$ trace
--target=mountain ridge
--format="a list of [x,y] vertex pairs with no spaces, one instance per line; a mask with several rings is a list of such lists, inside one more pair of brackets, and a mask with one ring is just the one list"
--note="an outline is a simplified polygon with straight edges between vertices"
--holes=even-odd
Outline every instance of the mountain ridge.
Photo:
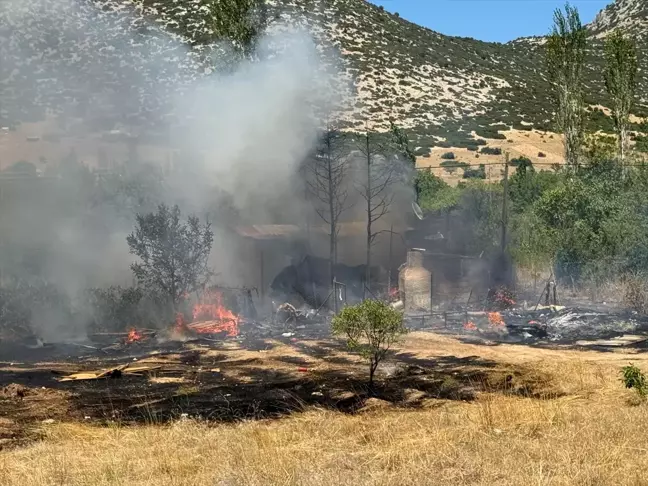
[[[552,128],[552,112],[542,54],[542,37],[522,38],[503,44],[447,36],[402,19],[365,0],[269,0],[269,30],[288,24],[306,28],[316,40],[324,65],[341,68],[340,77],[351,86],[352,105],[341,118],[345,130],[360,131],[369,124],[374,130],[387,130],[390,118],[406,129],[420,156],[428,155],[433,147],[475,147],[482,140],[501,140],[499,130],[548,131]],[[163,100],[172,95],[164,88],[186,85],[211,73],[210,61],[219,47],[213,43],[214,30],[210,27],[210,0],[183,2],[168,0],[77,0],[66,10],[52,0],[22,0],[18,13],[0,10],[0,55],[7,61],[0,68],[0,116],[5,126],[41,119],[46,115],[72,109],[91,117],[96,130],[111,130],[117,123],[134,124],[164,112]],[[641,14],[642,1],[618,0],[601,12],[588,28],[592,34],[586,72],[587,104],[607,106],[601,75],[600,37],[617,25],[629,25],[624,16]],[[602,110],[590,109],[590,127],[610,132],[611,120]],[[63,65],[70,77],[77,72],[76,86],[61,86],[52,76]],[[646,92],[647,85],[643,60],[638,92]],[[646,99],[638,96],[636,113],[642,115],[646,110]],[[46,20],[37,9],[57,5]],[[90,92],[101,94],[85,100],[82,91],[90,85]],[[132,91],[131,86],[151,86],[146,93]],[[26,62],[21,56],[30,47],[31,55]],[[111,116],[112,104],[120,117]],[[83,37],[81,46],[74,41]]]

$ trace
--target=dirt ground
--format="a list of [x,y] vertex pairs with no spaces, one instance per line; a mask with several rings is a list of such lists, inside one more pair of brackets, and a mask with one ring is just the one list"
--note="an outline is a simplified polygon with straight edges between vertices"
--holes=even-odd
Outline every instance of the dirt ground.
[[[153,345],[137,345],[118,358],[73,358],[42,362],[32,359],[1,364],[0,417],[0,484],[7,485],[200,485],[316,485],[527,484],[560,485],[647,484],[642,472],[648,465],[648,440],[641,432],[648,423],[645,406],[618,380],[621,367],[631,362],[646,370],[648,356],[642,350],[590,351],[539,348],[523,345],[466,342],[464,338],[414,331],[395,350],[394,356],[379,370],[375,396],[366,393],[366,366],[339,343],[331,339],[268,340],[252,348],[235,342],[178,344],[176,350],[155,350]],[[110,368],[127,363],[162,366],[149,375],[80,382],[58,382],[62,375],[84,369]]]
[[[86,357],[38,361],[35,354],[23,361],[0,363],[0,445],[12,448],[40,438],[43,424],[53,421],[132,425],[178,419],[183,415],[217,422],[233,422],[246,419],[278,418],[316,406],[350,414],[362,408],[368,398],[366,365],[360,358],[348,352],[342,343],[331,340],[285,340],[267,340],[250,349],[237,342],[179,343],[171,350],[160,350],[154,343],[134,344],[121,356],[112,358]],[[548,374],[544,375],[531,363],[548,358],[573,359],[619,364],[644,359],[642,354],[580,352],[505,345],[485,346],[463,343],[452,338],[424,332],[410,334],[379,371],[375,397],[397,407],[421,407],[439,400],[471,401],[484,392],[548,399],[565,395]],[[60,378],[71,373],[113,368],[129,363],[159,367],[145,374],[84,381],[60,382]]]

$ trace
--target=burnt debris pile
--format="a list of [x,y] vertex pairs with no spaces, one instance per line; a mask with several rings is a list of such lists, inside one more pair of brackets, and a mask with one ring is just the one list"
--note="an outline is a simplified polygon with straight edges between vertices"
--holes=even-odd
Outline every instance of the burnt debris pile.
[[440,313],[433,315],[408,317],[409,327],[415,330],[427,330],[432,329],[438,332],[460,334],[465,337],[485,339],[492,341],[505,343],[573,345],[594,346],[616,346],[614,340],[622,340],[625,345],[630,335],[636,343],[648,340],[648,318],[630,312],[606,310],[602,311],[576,307],[542,306],[537,309],[524,309],[518,308],[500,311],[469,311]]

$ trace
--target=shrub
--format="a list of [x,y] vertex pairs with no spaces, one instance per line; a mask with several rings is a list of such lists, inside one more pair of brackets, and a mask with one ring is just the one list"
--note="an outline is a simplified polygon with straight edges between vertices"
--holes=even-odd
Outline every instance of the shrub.
[[644,400],[648,394],[648,388],[646,382],[646,378],[643,372],[637,367],[631,364],[630,365],[623,367],[621,371],[622,377],[621,379],[627,389],[634,389],[642,400]]
[[464,169],[470,167],[470,164],[467,163],[462,161],[449,160],[445,160],[440,163],[441,168],[442,167],[449,167],[460,168]]
[[497,147],[490,147],[486,146],[481,148],[480,152],[484,154],[495,155],[501,155],[502,151],[501,148]]
[[162,301],[146,295],[140,288],[123,288],[118,285],[106,288],[89,289],[85,294],[86,304],[91,322],[90,326],[94,331],[113,332],[121,332],[134,326],[143,327],[156,327],[161,322],[167,321],[173,317],[166,305]]
[[521,157],[514,158],[509,161],[509,165],[515,167],[517,167],[524,163],[526,165],[531,165],[531,160],[525,156],[521,156]]
[[447,152],[443,154],[442,154],[440,158],[446,160],[450,160],[455,159],[455,154],[452,152]]
[[502,140],[507,138],[502,134],[498,132],[498,131],[491,128],[481,128],[481,127],[475,130],[476,134],[480,136],[481,137],[491,139],[498,139]]
[[640,152],[647,153],[648,153],[648,137],[639,135],[636,138],[636,140],[635,149]]
[[546,157],[546,154],[542,152],[538,152],[538,156],[539,158],[543,158]]
[[127,236],[127,242],[131,253],[139,257],[139,262],[130,266],[139,283],[151,294],[164,295],[173,306],[174,311],[178,311],[181,303],[186,300],[187,295],[203,287],[209,280],[212,274],[208,266],[208,260],[213,241],[213,233],[209,223],[201,224],[197,216],[189,216],[186,222],[182,221],[179,207],[176,204],[173,208],[160,204],[156,213],[136,214],[136,226],[134,232]]
[[634,274],[626,277],[623,282],[624,288],[623,301],[626,306],[641,314],[645,314],[648,310],[648,284],[644,278],[638,274]]
[[385,357],[393,343],[407,331],[403,323],[403,314],[382,301],[374,300],[367,300],[357,305],[345,307],[332,321],[332,330],[335,335],[341,335],[346,337],[348,347],[357,352],[369,362],[369,389],[373,390],[374,374],[379,364]]
[[468,168],[464,170],[463,179],[486,179],[486,172],[484,164],[480,164],[478,169]]
[[31,281],[15,278],[9,278],[0,288],[0,335],[14,337],[27,337],[47,330],[47,326],[53,325],[52,321],[64,322],[67,326],[73,324],[73,314],[70,299],[53,284],[38,279]]
[[448,173],[453,173],[459,168],[466,170],[465,169],[470,167],[468,163],[459,161],[453,161],[445,160],[440,163],[440,166],[444,168]]

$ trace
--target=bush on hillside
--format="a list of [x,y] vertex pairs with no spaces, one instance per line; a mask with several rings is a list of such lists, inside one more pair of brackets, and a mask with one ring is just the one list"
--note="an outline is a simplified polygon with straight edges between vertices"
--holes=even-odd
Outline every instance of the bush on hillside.
[[483,154],[492,155],[501,155],[502,151],[500,147],[490,147],[486,146],[481,148],[480,152]]
[[531,165],[531,160],[528,158],[524,156],[520,156],[512,159],[509,161],[509,165],[515,167],[517,167],[523,164]]
[[468,168],[464,170],[463,179],[486,179],[486,172],[484,164],[480,164],[478,169]]
[[505,135],[501,134],[496,130],[490,127],[487,128],[481,127],[475,130],[476,134],[483,138],[492,139],[497,139],[502,140],[506,139]]

